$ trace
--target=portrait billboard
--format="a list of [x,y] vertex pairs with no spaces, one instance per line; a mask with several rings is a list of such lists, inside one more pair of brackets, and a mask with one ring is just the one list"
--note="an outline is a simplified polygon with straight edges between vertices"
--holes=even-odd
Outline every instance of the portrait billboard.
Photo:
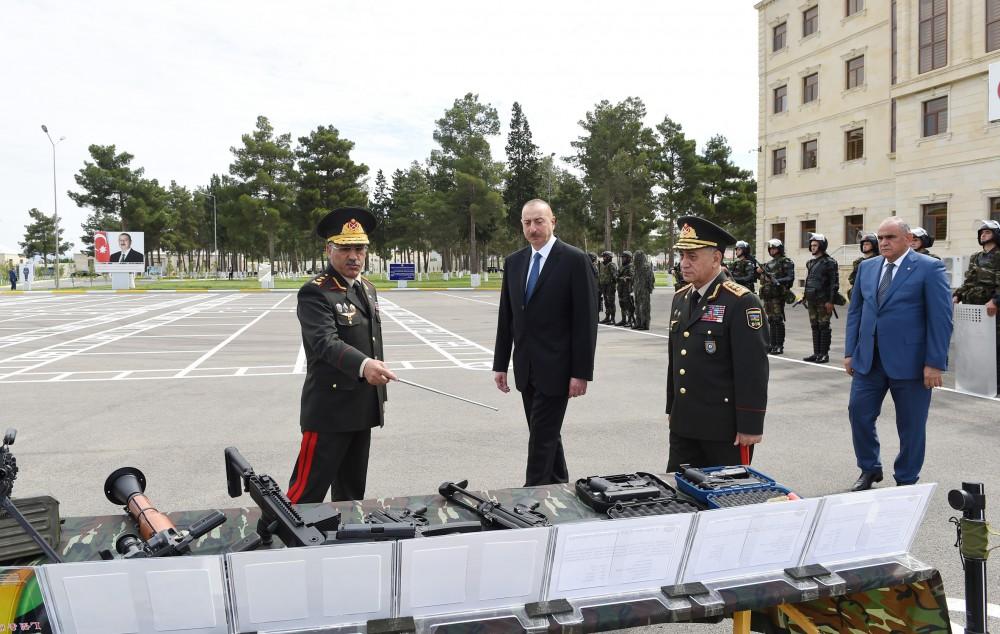
[[144,251],[144,233],[133,231],[122,232],[118,231],[97,231],[94,238],[95,273],[123,273],[127,272],[140,273],[145,270]]

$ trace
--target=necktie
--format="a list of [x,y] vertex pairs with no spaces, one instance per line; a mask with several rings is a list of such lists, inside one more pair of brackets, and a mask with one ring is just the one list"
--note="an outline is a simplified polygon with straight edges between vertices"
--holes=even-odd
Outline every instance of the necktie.
[[877,290],[877,301],[879,306],[882,304],[890,286],[892,279],[892,272],[894,267],[894,263],[887,263],[884,273]]
[[538,279],[540,270],[541,253],[536,252],[533,259],[526,286],[525,293],[525,303],[530,301]]
[[692,304],[693,306],[697,306],[699,304],[701,297],[700,293],[699,293],[696,289],[692,295]]
[[355,281],[351,287],[352,293],[353,291],[355,301],[359,306],[367,311],[368,305],[365,296],[365,291],[362,287],[362,282]]

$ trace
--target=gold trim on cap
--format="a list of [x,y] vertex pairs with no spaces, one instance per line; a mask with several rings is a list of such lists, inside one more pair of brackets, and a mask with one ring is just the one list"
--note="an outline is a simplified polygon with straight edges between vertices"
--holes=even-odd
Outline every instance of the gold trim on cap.
[[340,233],[328,237],[327,242],[339,245],[369,245],[369,240],[362,224],[357,219],[353,218],[343,225]]
[[677,249],[682,249],[686,250],[703,248],[708,247],[719,247],[718,243],[713,241],[705,240],[699,238],[694,227],[686,222],[681,228],[678,242],[673,246]]

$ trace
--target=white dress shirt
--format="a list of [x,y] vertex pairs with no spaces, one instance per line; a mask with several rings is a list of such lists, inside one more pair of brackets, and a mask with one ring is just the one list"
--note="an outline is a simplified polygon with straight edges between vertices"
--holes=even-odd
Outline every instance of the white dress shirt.
[[[891,263],[895,265],[892,271],[892,281],[898,272],[901,264],[912,250],[909,246],[907,250],[903,255]],[[886,266],[890,263],[888,259],[884,259],[881,271],[879,277],[879,282],[884,275]]]
[[530,276],[531,268],[533,264],[535,254],[540,253],[542,257],[539,263],[538,273],[540,274],[545,264],[553,246],[556,240],[556,236],[552,235],[545,245],[541,249],[537,250],[532,249],[532,253],[530,259],[529,259],[528,272],[525,279],[525,285]]

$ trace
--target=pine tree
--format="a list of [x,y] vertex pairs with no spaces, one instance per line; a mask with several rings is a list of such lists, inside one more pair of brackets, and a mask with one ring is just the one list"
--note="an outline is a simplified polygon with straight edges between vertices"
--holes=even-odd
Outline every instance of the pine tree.
[[520,234],[520,216],[522,207],[528,201],[539,197],[540,183],[541,179],[538,147],[533,143],[530,127],[519,103],[515,102],[513,106],[509,133],[506,147],[507,163],[507,178],[503,196],[507,211],[507,223],[515,235]]
[[[44,214],[35,207],[27,212],[32,221],[25,228],[24,240],[19,242],[23,255],[28,258],[32,258],[36,255],[42,256],[46,266],[48,262],[48,255],[55,250],[55,223],[53,218]],[[65,230],[60,228],[58,232],[60,240],[59,249],[59,256],[63,255],[72,247],[72,243],[60,241]]]

